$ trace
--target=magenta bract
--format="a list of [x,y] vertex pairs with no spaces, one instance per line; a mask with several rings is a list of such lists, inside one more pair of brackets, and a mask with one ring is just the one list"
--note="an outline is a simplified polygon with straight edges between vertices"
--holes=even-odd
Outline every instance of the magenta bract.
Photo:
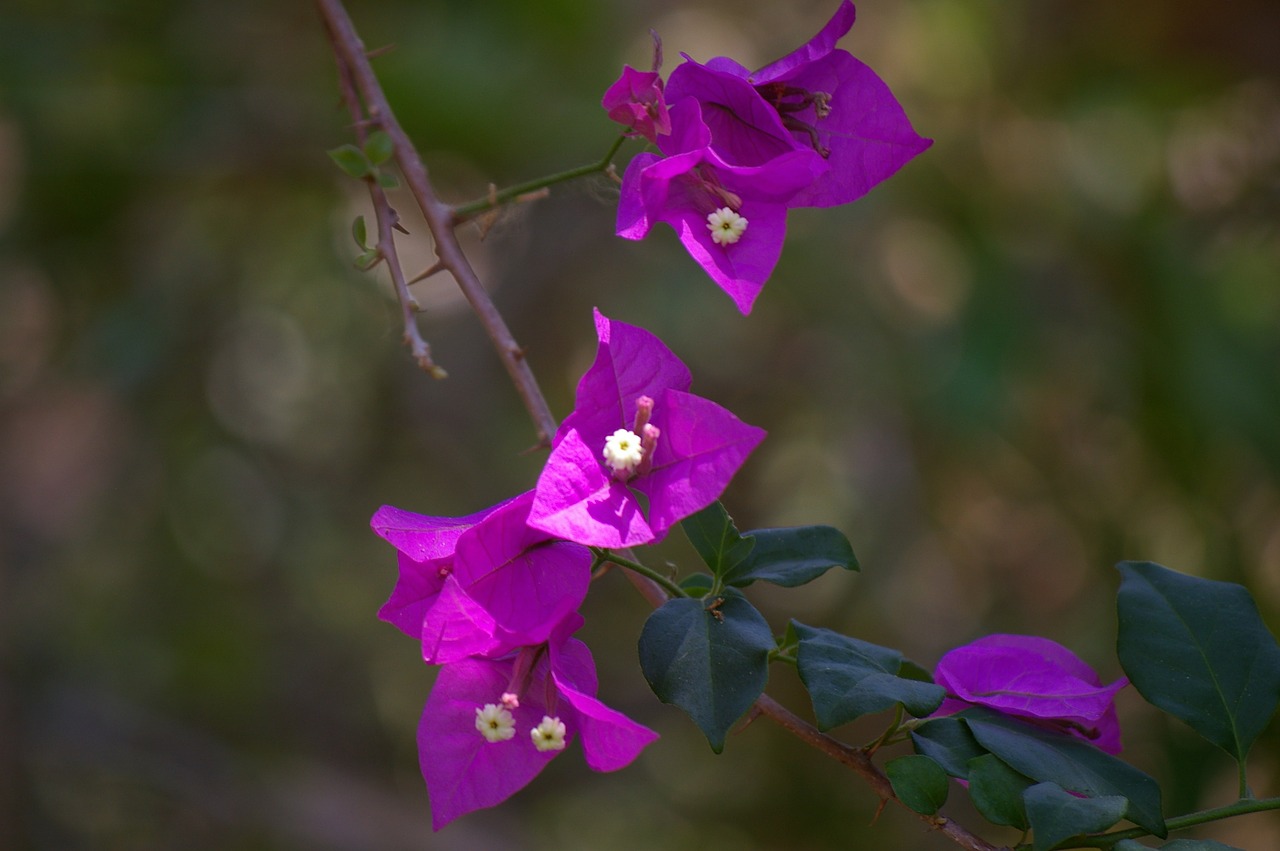
[[[673,524],[714,502],[766,432],[743,422],[717,404],[686,392],[691,380],[688,370],[658,338],[643,329],[609,319],[594,312],[599,342],[596,360],[578,384],[575,410],[563,423],[554,438],[552,452],[537,483],[528,523],[539,530],[581,544],[615,549],[663,539]],[[655,437],[633,471],[621,472],[608,464],[605,454],[610,435],[635,427]],[[647,498],[647,512],[642,506],[637,494]]]
[[657,71],[643,72],[625,66],[622,75],[606,92],[602,99],[602,105],[610,119],[629,128],[629,135],[641,136],[656,143],[659,136],[669,134],[671,127],[667,104],[663,95],[663,83]]
[[947,652],[938,663],[934,673],[936,683],[947,689],[948,697],[934,715],[948,715],[971,706],[982,706],[1066,732],[1115,755],[1121,751],[1119,726],[1114,705],[1115,694],[1129,683],[1126,677],[1104,686],[1096,673],[1070,651],[1049,639],[1032,636],[995,634]]
[[528,492],[482,512],[462,518],[427,517],[385,506],[374,515],[373,527],[400,550],[400,579],[378,616],[422,641],[424,660],[440,664],[478,655],[502,655],[517,647],[547,641],[553,627],[578,608],[588,591],[591,555],[584,547],[563,541],[529,527],[526,521],[534,493]]
[[[787,209],[806,206],[827,207],[855,201],[932,143],[916,134],[898,101],[876,73],[835,44],[854,24],[855,8],[846,0],[815,38],[790,54],[754,72],[723,56],[702,64],[688,59],[673,71],[660,95],[669,106],[670,134],[649,136],[662,152],[636,155],[624,174],[616,230],[619,236],[635,240],[645,238],[654,222],[669,223],[688,252],[731,297],[741,312],[747,314],[782,253]],[[641,111],[637,103],[652,98],[657,82],[628,69],[606,96],[607,108],[630,121]]]
[[[467,659],[443,666],[425,706],[418,733],[420,763],[431,801],[433,826],[436,830],[463,814],[500,803],[530,782],[559,751],[537,749],[529,733],[546,717],[558,718],[565,726],[564,742],[581,741],[586,764],[596,771],[613,771],[629,765],[658,734],[597,701],[595,666],[587,646],[563,634],[575,630],[582,620],[573,614],[546,645],[525,648],[502,659]],[[514,695],[519,703],[508,710],[515,726],[509,740],[490,741],[477,730],[477,710],[487,705],[500,705],[504,695]]]

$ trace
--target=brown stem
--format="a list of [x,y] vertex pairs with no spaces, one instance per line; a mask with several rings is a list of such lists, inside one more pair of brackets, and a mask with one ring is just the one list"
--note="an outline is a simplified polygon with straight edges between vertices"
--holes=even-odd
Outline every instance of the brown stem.
[[511,378],[537,430],[539,444],[548,445],[557,424],[524,357],[524,351],[516,342],[462,250],[454,232],[452,209],[436,196],[423,162],[393,113],[369,62],[364,46],[340,0],[315,0],[325,23],[340,69],[346,68],[361,99],[370,123],[379,127],[392,138],[395,159],[411,192],[422,211],[435,243],[435,250],[441,265],[450,271],[488,334]]

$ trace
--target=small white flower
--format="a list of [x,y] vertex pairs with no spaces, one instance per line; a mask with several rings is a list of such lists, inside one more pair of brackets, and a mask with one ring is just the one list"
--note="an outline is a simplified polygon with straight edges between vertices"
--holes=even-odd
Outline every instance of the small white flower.
[[632,473],[640,464],[643,459],[643,450],[641,438],[632,431],[625,429],[619,429],[607,438],[602,454],[605,462],[615,473],[625,475]]
[[720,245],[729,245],[737,243],[745,231],[749,221],[728,207],[724,207],[714,211],[707,216],[707,226],[714,242]]
[[515,720],[511,712],[496,704],[487,704],[482,708],[476,708],[476,728],[488,742],[495,743],[508,740],[515,736]]
[[557,717],[544,716],[540,724],[530,731],[533,744],[540,752],[564,750],[566,744],[565,740],[566,730],[565,724]]

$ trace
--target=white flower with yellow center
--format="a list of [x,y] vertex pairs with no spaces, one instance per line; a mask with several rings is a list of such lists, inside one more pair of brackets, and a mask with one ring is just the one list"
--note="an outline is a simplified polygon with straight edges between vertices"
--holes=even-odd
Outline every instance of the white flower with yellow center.
[[640,464],[643,459],[643,450],[641,438],[632,431],[625,429],[619,429],[607,438],[602,454],[606,464],[617,474],[626,475],[632,473]]
[[488,742],[493,743],[510,740],[515,734],[515,719],[510,711],[496,704],[487,704],[482,708],[476,708],[476,728]]
[[530,731],[533,744],[538,751],[542,752],[563,750],[566,745],[565,737],[566,733],[566,725],[557,717],[544,716],[540,724]]
[[748,225],[748,220],[727,206],[714,211],[707,216],[707,227],[714,242],[720,245],[729,245],[737,243],[745,231]]

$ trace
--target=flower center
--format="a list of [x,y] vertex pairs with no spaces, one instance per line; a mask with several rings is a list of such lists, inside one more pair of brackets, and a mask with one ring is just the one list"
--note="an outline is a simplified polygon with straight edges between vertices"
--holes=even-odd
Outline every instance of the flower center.
[[541,752],[563,750],[566,745],[565,737],[566,733],[566,726],[558,717],[544,716],[540,724],[530,731],[532,741],[536,749]]
[[729,245],[737,243],[741,238],[748,225],[747,219],[728,207],[724,207],[711,212],[707,217],[707,227],[711,234],[712,240],[718,245]]
[[628,429],[618,429],[606,439],[603,455],[605,462],[615,474],[629,476],[638,468],[643,458],[643,448],[640,436]]
[[481,708],[476,708],[476,728],[488,742],[495,743],[509,740],[515,736],[515,718],[509,710],[497,704],[486,704]]

